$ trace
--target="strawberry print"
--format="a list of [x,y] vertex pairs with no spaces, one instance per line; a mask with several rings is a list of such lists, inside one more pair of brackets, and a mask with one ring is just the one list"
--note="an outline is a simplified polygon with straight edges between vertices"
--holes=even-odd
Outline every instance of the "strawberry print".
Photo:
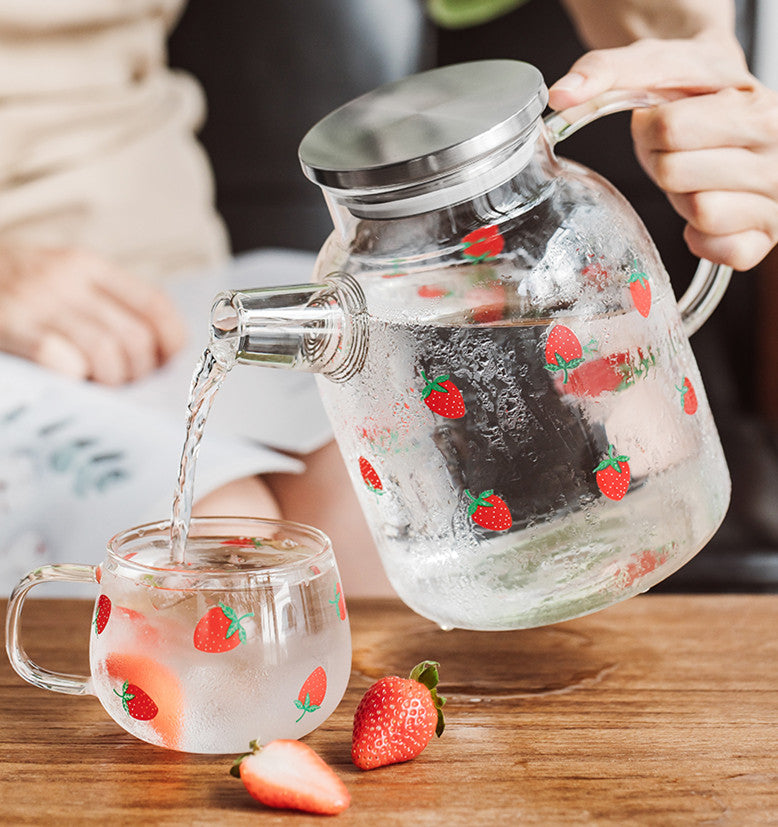
[[697,395],[689,378],[685,377],[681,387],[675,386],[681,395],[681,404],[685,414],[692,415],[697,411],[698,405]]
[[347,615],[345,600],[340,582],[335,584],[334,593],[334,598],[328,601],[329,603],[335,606],[340,620],[345,620]]
[[495,280],[473,287],[465,293],[465,300],[469,308],[472,322],[479,324],[493,323],[504,318],[506,302],[505,286],[499,281]]
[[474,522],[484,528],[494,531],[504,531],[512,526],[512,517],[506,503],[490,489],[483,492],[477,497],[472,495],[468,489],[464,491],[469,501],[468,506],[468,514]]
[[208,653],[221,653],[229,651],[246,642],[246,633],[241,624],[244,619],[253,616],[253,612],[240,616],[230,607],[219,601],[218,605],[208,610],[199,621],[195,629],[193,641],[196,649]]
[[597,485],[602,494],[611,499],[617,501],[623,499],[629,487],[630,479],[629,457],[622,455],[616,455],[614,447],[611,443],[608,447],[608,455],[594,470]]
[[100,635],[104,630],[108,622],[111,612],[112,605],[110,598],[103,594],[101,594],[98,599],[97,605],[93,622],[94,628],[97,635]]
[[624,570],[620,569],[616,571],[616,576],[623,588],[629,588],[639,579],[652,572],[667,561],[667,554],[661,551],[657,553],[649,549],[632,555]]
[[469,233],[461,239],[464,246],[463,255],[475,262],[479,262],[491,259],[497,256],[504,249],[504,240],[496,225],[480,228]]
[[603,289],[608,280],[608,272],[602,261],[593,261],[585,266],[582,271],[582,275],[585,281],[592,285],[599,290]]
[[441,298],[450,295],[450,293],[439,286],[431,285],[423,285],[418,288],[417,293],[420,298]]
[[220,545],[226,546],[249,547],[253,547],[258,548],[263,546],[263,541],[255,537],[235,537],[221,541]]
[[548,336],[545,349],[546,369],[552,373],[561,372],[563,379],[563,384],[567,384],[570,371],[576,368],[584,362],[583,351],[578,337],[567,327],[557,323],[551,329]]
[[159,711],[157,706],[147,693],[134,684],[124,681],[121,692],[114,689],[114,693],[121,698],[123,708],[127,714],[135,720],[147,721],[154,719]]
[[644,272],[633,272],[630,276],[628,280],[629,287],[634,305],[640,315],[644,317],[648,317],[651,307],[652,297],[650,281]]
[[382,483],[377,473],[371,463],[365,457],[361,456],[358,459],[360,473],[365,484],[369,490],[376,494],[381,495],[384,493]]
[[432,412],[449,419],[457,419],[463,417],[466,412],[465,404],[461,392],[449,379],[449,374],[440,375],[431,381],[422,370],[422,377],[425,383],[425,387],[422,391],[422,400]]
[[300,722],[306,713],[314,712],[320,708],[326,694],[327,680],[325,670],[320,665],[310,674],[303,684],[295,701],[295,706],[302,711],[300,716],[295,721]]

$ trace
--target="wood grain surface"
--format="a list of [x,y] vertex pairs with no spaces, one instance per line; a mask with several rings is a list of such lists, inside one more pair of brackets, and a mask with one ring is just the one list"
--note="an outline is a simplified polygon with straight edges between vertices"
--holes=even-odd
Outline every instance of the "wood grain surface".
[[[354,601],[349,605],[354,643],[353,675],[345,697],[334,715],[305,740],[333,766],[351,791],[352,805],[333,822],[346,825],[575,825],[778,824],[778,596],[651,596],[642,596],[588,617],[540,629],[496,633],[443,631],[395,601]],[[249,797],[240,782],[228,775],[230,757],[189,755],[156,748],[131,738],[106,715],[95,698],[57,695],[23,683],[4,660],[0,674],[0,824],[155,824],[166,825],[321,824],[323,818],[266,809]],[[424,657],[439,660],[448,728],[414,761],[363,773],[349,762],[352,713],[368,684],[387,673],[405,674]],[[29,654],[47,669],[85,672],[91,604],[81,601],[29,600],[25,612],[24,636]]]

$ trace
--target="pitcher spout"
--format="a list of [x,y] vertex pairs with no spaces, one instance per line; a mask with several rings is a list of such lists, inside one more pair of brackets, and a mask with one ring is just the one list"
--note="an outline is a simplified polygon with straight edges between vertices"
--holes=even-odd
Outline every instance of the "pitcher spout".
[[321,373],[336,382],[346,381],[361,369],[367,352],[368,328],[364,293],[358,283],[348,274],[332,273],[319,283],[230,291],[226,291],[216,296],[211,313],[211,349],[217,361],[228,367],[236,363],[251,364]]

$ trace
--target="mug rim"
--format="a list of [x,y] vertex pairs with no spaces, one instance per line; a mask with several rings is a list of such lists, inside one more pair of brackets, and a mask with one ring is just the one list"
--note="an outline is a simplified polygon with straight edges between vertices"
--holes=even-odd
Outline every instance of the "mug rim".
[[[152,539],[170,532],[171,519],[155,521],[128,527],[114,534],[106,543],[106,555],[114,564],[122,569],[136,572],[185,576],[200,576],[209,573],[222,577],[234,578],[255,577],[269,578],[288,575],[302,568],[308,568],[333,554],[333,545],[329,536],[314,526],[281,518],[272,518],[220,515],[191,517],[190,526],[214,525],[231,521],[235,523],[265,527],[286,528],[310,538],[320,547],[309,556],[301,560],[285,561],[272,566],[250,567],[234,570],[219,566],[204,568],[189,568],[181,564],[155,566],[122,556],[120,549],[131,539]],[[236,532],[224,538],[247,536]]]

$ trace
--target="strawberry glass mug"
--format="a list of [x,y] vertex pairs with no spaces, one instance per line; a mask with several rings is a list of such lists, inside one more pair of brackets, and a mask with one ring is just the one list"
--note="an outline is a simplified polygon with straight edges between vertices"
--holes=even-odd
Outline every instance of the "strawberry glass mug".
[[[148,524],[122,532],[110,540],[101,565],[47,565],[28,573],[12,594],[7,614],[6,647],[12,666],[22,678],[39,687],[68,694],[95,694],[110,716],[129,733],[158,746],[194,753],[233,753],[244,751],[251,738],[265,743],[276,738],[300,738],[320,725],[334,710],[344,694],[350,674],[351,640],[346,608],[331,542],[320,530],[294,523],[258,519],[205,517],[192,519],[186,564],[170,565],[169,523]],[[21,643],[21,612],[28,591],[39,583],[56,580],[100,583],[90,633],[90,678],[52,672],[32,663]]]
[[555,156],[555,144],[602,114],[660,103],[658,98],[624,92],[602,97],[592,104],[542,118],[548,94],[538,69],[519,61],[493,60],[443,67],[379,88],[329,114],[304,136],[299,153],[305,175],[321,186],[335,226],[318,259],[310,285],[233,291],[216,296],[212,312],[212,350],[224,365],[242,363],[313,371],[342,453],[389,578],[401,598],[414,610],[444,626],[491,630],[536,626],[586,614],[648,589],[691,559],[715,533],[727,510],[730,488],[728,469],[688,337],[707,319],[726,289],[732,270],[702,260],[687,293],[677,302],[656,248],[634,210],[614,188],[594,172]]

